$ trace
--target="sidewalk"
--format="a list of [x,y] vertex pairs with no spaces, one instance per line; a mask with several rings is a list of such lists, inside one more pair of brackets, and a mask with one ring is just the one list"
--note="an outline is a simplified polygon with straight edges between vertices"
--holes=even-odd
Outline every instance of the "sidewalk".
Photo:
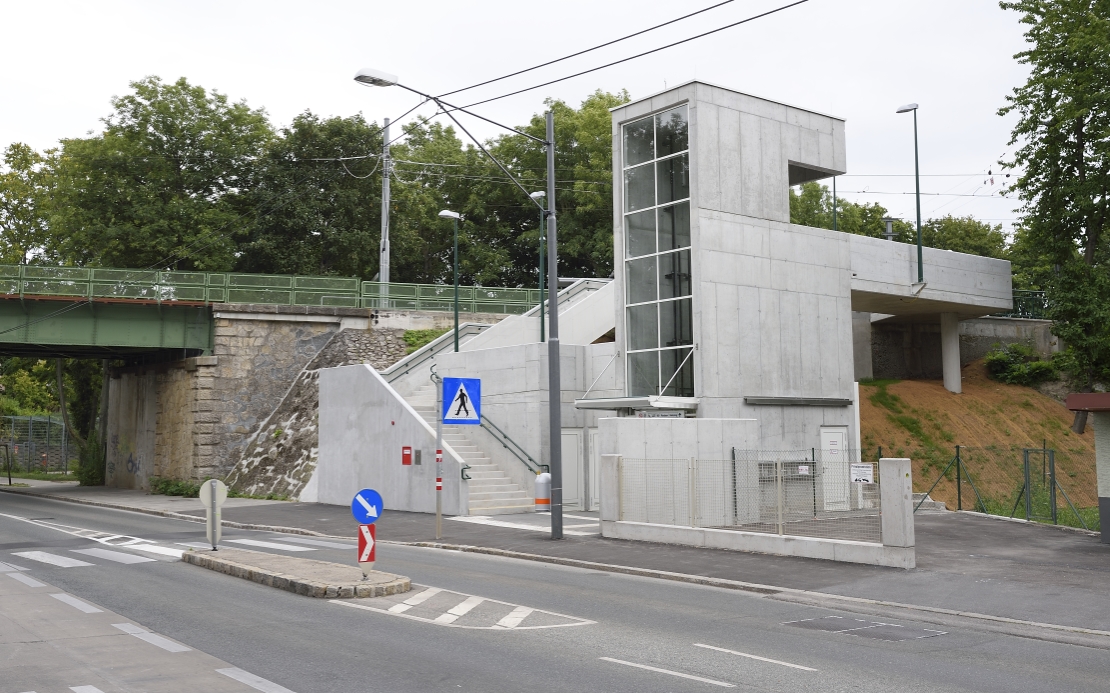
[[[677,573],[929,607],[979,613],[1015,619],[1110,631],[1110,548],[1094,536],[1038,525],[1000,520],[967,513],[936,512],[916,514],[917,569],[911,571],[827,561],[606,539],[588,532],[588,514],[571,512],[565,523],[581,533],[553,542],[545,532],[444,519],[441,544],[470,546],[549,557]],[[354,539],[356,526],[347,507],[318,504],[228,498],[223,519],[234,526],[290,529]],[[173,499],[117,489],[37,486],[13,491],[147,511],[203,518],[204,512],[196,499]],[[434,515],[387,510],[377,524],[377,538],[387,542],[434,542]],[[546,515],[507,515],[492,520],[533,525],[545,523]]]

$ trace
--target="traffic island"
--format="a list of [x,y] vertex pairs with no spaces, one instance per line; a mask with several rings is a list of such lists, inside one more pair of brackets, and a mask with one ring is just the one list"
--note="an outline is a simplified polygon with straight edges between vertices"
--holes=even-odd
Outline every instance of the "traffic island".
[[303,558],[277,555],[241,549],[222,548],[217,551],[205,550],[190,550],[183,553],[182,560],[187,563],[301,595],[318,598],[366,598],[400,594],[411,590],[411,580],[407,577],[371,570],[365,580],[359,567]]

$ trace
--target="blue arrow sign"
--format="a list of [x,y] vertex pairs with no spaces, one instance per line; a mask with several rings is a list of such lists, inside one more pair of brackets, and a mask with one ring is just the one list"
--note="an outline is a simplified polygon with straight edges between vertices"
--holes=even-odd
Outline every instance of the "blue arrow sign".
[[454,425],[460,424],[469,425],[481,425],[481,380],[476,378],[458,378],[444,377],[443,382],[443,408],[441,414],[443,424]]
[[363,489],[355,495],[351,505],[352,514],[358,523],[367,525],[375,523],[381,515],[384,509],[384,505],[381,495],[376,491],[372,489]]

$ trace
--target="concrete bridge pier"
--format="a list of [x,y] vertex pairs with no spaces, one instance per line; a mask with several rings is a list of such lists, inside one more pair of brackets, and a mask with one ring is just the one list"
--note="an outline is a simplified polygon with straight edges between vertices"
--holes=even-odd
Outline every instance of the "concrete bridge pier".
[[949,391],[957,394],[962,392],[959,326],[959,314],[952,312],[943,312],[940,316],[943,386]]

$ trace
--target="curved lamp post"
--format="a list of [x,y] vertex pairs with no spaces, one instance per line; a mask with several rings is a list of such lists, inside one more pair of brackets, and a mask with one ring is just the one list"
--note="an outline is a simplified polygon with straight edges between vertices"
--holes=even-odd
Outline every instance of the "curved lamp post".
[[920,176],[919,171],[918,140],[916,112],[918,108],[918,103],[912,103],[899,107],[895,112],[899,114],[913,111],[914,127],[915,164],[916,206],[916,213],[917,229],[916,237],[917,241],[918,279],[919,284],[923,283],[922,247],[921,226]]
[[438,215],[441,218],[449,218],[453,220],[453,264],[454,286],[454,350],[457,354],[459,350],[459,281],[458,258],[458,223],[461,218],[461,214],[448,210],[441,210]]

